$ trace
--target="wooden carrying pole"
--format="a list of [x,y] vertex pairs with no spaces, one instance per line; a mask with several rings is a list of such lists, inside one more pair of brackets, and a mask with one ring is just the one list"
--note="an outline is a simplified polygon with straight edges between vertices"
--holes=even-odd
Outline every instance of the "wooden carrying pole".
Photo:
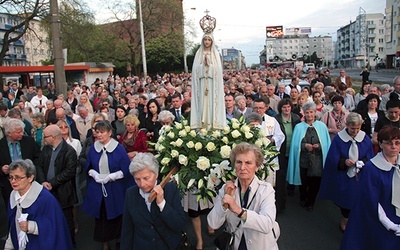
[[[169,182],[172,175],[178,172],[179,168],[178,166],[174,166],[170,171],[160,183],[159,185],[163,188],[165,187],[165,185]],[[154,201],[156,198],[157,197],[157,193],[153,190],[150,195],[148,199],[148,200],[150,203]]]
[[[234,188],[229,187],[227,190],[227,194],[231,196],[235,195],[234,194],[234,190],[235,192]],[[230,206],[226,203],[223,204],[224,209],[228,209],[229,207]]]

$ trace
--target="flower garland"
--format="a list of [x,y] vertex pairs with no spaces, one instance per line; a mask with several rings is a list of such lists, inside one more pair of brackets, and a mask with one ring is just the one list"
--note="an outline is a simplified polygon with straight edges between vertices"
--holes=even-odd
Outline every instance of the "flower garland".
[[209,200],[216,196],[218,191],[224,183],[236,177],[235,169],[230,165],[229,157],[232,149],[241,142],[245,141],[256,145],[260,147],[264,154],[264,165],[260,167],[256,175],[261,179],[265,179],[268,175],[269,168],[274,166],[273,159],[277,156],[278,152],[266,137],[262,130],[258,127],[253,127],[245,123],[243,117],[239,120],[234,118],[229,121],[226,127],[222,130],[207,130],[203,129],[199,130],[192,130],[188,124],[188,120],[184,120],[180,123],[176,121],[173,126],[164,126],[160,132],[160,136],[157,142],[152,144],[157,153],[156,157],[159,161],[161,165],[160,174],[161,177],[165,176],[174,166],[180,165],[180,170],[173,176],[172,180],[178,184],[179,189],[183,192],[196,190],[197,200],[203,199],[204,201]]

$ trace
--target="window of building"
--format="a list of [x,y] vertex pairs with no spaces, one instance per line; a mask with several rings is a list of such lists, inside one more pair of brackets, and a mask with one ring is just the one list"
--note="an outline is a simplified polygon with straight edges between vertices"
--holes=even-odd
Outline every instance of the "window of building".
[[380,52],[384,52],[384,48],[383,47],[379,47],[378,51]]
[[383,43],[383,40],[385,39],[381,38],[379,39],[379,43]]
[[384,29],[379,29],[379,34],[384,34]]
[[44,50],[42,49],[40,49],[40,55],[44,55]]
[[34,55],[37,55],[37,49],[34,49],[33,52]]

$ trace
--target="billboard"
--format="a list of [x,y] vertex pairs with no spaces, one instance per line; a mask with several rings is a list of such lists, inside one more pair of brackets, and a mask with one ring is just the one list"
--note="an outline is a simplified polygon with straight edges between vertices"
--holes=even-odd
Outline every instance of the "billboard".
[[311,27],[294,27],[292,28],[285,28],[285,35],[311,35]]
[[239,70],[240,68],[240,55],[238,50],[236,49],[222,49],[222,56],[223,66],[223,70]]
[[266,29],[266,36],[267,38],[271,38],[282,37],[284,35],[283,30],[283,26],[267,26]]

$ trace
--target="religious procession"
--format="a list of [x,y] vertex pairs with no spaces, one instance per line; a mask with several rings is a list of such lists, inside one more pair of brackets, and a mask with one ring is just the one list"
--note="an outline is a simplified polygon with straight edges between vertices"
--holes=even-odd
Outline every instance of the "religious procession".
[[[203,33],[200,47],[195,55],[191,73],[167,73],[150,77],[109,75],[107,79],[98,79],[93,83],[75,82],[65,96],[57,92],[57,83],[44,89],[33,87],[22,89],[13,81],[5,85],[0,95],[1,138],[0,142],[1,230],[4,249],[83,249],[81,240],[91,241],[89,249],[280,249],[300,249],[295,241],[285,247],[284,238],[294,232],[280,225],[286,223],[282,218],[296,210],[303,215],[291,219],[290,224],[300,230],[302,217],[311,221],[323,204],[330,204],[337,220],[324,220],[338,234],[337,247],[341,249],[400,249],[400,76],[395,77],[392,84],[375,85],[365,78],[358,93],[353,89],[353,79],[341,68],[337,77],[331,77],[329,68],[306,74],[299,70],[280,67],[252,70],[224,71],[214,37],[216,19],[207,14],[200,22]],[[89,217],[93,226],[91,232],[83,231],[82,213]],[[316,249],[311,241],[307,249]],[[283,78],[291,80],[285,85]]]

